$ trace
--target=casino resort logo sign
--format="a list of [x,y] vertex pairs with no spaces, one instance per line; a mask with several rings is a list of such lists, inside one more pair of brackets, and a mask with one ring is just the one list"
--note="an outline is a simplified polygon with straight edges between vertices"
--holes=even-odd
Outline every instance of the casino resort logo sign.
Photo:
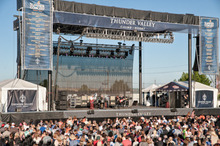
[[209,22],[204,22],[204,26],[207,28],[213,28],[214,27],[214,23],[210,20]]
[[45,10],[45,6],[44,5],[39,2],[41,1],[36,2],[38,3],[30,3],[30,9],[38,10],[43,11]]

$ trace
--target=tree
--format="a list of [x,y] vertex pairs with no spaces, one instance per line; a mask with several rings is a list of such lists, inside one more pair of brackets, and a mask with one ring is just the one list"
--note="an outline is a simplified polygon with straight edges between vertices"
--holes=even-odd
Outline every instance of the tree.
[[90,92],[90,90],[87,85],[83,84],[79,90],[77,91],[81,93],[86,93]]
[[116,80],[113,85],[112,85],[110,90],[115,93],[125,93],[125,92],[130,90],[129,86],[126,84],[128,83],[126,83],[122,80],[116,81],[118,80]]
[[[206,85],[210,86],[211,82],[209,78],[205,75],[204,74],[200,75],[197,71],[194,71],[192,75],[192,80],[194,80],[194,81],[202,83]],[[181,81],[188,81],[189,78],[188,73],[184,73],[184,71],[180,79],[178,80]]]

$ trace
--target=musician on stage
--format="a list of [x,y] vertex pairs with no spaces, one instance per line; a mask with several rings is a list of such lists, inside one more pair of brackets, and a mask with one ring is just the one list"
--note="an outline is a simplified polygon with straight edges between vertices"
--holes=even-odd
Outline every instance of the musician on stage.
[[90,96],[90,109],[94,109],[94,100],[93,96]]

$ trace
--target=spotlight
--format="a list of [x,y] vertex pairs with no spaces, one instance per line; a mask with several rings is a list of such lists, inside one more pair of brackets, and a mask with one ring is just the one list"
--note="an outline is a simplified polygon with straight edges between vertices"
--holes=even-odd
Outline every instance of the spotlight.
[[171,32],[169,34],[171,39],[172,37],[173,39],[173,33]]
[[125,49],[126,44],[124,42],[123,45],[123,49]]
[[82,46],[83,40],[80,40],[80,46]]
[[123,43],[119,42],[118,41],[119,47],[120,48],[121,48],[121,44]]
[[164,40],[166,38],[167,34],[166,32],[164,35]]

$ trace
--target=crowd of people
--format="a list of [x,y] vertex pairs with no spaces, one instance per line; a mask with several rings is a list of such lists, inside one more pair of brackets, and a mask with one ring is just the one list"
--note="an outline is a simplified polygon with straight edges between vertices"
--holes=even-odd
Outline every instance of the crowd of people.
[[205,115],[195,116],[194,112],[186,114],[188,116],[164,117],[165,116],[157,117],[142,117],[133,119],[129,117],[125,118],[120,118],[96,120],[90,120],[85,117],[80,119],[76,117],[70,117],[64,120],[55,120],[45,121],[41,120],[36,123],[32,119],[28,122],[22,122],[17,124],[13,123],[7,123],[1,122],[1,130],[0,128],[1,136],[0,145],[5,146],[53,146],[51,145],[60,146],[131,146],[201,146],[216,146],[220,145],[220,117]]

